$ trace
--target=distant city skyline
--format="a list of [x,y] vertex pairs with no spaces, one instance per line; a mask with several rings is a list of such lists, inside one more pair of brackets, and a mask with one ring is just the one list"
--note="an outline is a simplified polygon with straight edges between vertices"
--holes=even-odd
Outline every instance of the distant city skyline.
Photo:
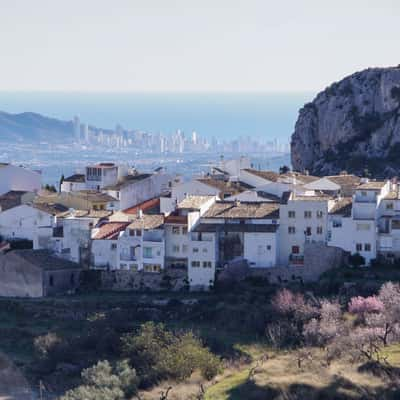
[[247,0],[196,1],[192,0],[119,0],[115,2],[104,0],[14,0],[3,1],[0,15],[2,60],[2,73],[0,77],[0,91],[53,91],[191,91],[318,91],[347,75],[367,67],[397,65],[399,61],[396,51],[400,28],[398,21],[400,2],[392,0],[373,2],[362,0],[327,2],[312,0],[291,1]]

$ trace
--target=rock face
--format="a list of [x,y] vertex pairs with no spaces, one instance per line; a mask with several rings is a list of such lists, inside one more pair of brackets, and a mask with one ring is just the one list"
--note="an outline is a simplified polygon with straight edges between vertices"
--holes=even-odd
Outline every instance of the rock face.
[[300,171],[307,170],[311,173],[317,175],[335,174],[344,171],[360,174],[370,173],[376,176],[388,177],[398,175],[400,171],[400,66],[387,68],[373,68],[358,72],[332,85],[317,95],[313,101],[305,105],[300,111],[291,140],[291,155],[293,168]]

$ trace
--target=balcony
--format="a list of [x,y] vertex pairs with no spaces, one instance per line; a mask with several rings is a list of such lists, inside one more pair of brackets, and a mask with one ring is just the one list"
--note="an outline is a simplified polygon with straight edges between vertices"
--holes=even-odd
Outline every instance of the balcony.
[[120,257],[120,261],[126,261],[128,262],[133,261],[137,261],[138,259],[137,257],[133,255],[129,255],[121,254]]

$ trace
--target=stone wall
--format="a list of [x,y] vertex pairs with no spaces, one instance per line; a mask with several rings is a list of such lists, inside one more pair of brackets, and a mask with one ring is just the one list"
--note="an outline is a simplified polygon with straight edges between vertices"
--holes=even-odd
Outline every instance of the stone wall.
[[267,268],[256,268],[244,267],[244,263],[234,263],[218,275],[218,280],[241,280],[249,276],[265,278],[272,283],[283,283],[299,281],[304,282],[316,282],[324,272],[341,266],[347,261],[348,253],[337,247],[328,246],[322,243],[306,243],[304,254],[304,265],[298,266],[273,267]]
[[79,286],[81,269],[77,268],[76,269],[48,270],[43,270],[43,296],[49,296],[71,292],[74,292]]
[[165,290],[178,291],[187,287],[187,270],[168,268],[160,273],[152,273],[140,271],[122,270],[117,270],[103,271],[97,270],[100,275],[100,289],[105,290],[109,290],[124,291],[128,290],[147,291],[161,291]]

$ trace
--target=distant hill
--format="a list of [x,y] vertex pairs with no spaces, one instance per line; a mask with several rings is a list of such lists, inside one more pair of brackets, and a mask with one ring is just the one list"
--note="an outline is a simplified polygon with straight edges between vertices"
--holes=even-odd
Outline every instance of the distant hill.
[[72,121],[65,121],[46,117],[36,113],[27,112],[16,114],[12,114],[0,111],[0,141],[26,141],[30,142],[45,141],[49,142],[66,141],[72,140],[73,136],[73,126]]

